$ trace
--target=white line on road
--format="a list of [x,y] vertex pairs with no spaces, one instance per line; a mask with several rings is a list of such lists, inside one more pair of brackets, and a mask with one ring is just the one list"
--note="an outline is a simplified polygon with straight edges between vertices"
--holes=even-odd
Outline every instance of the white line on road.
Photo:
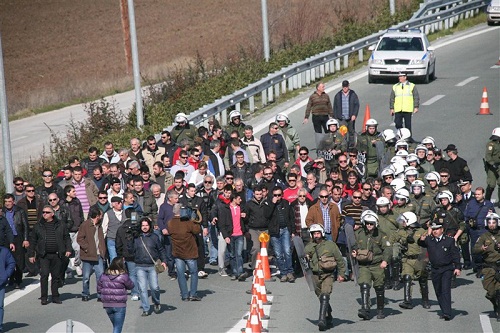
[[480,322],[482,327],[483,333],[493,333],[493,331],[489,316],[485,314],[481,314],[479,315],[480,319]]
[[26,138],[28,137],[26,136],[22,136],[11,140],[11,142],[12,142]]
[[464,86],[470,82],[471,82],[479,78],[480,77],[474,76],[471,77],[465,80],[460,82],[461,83],[456,84],[457,87],[461,87]]
[[[11,295],[7,296],[4,301],[4,306],[6,306],[14,302],[36,289],[40,286],[40,283],[38,279],[37,279],[23,289],[15,292]],[[51,280],[50,276],[49,278],[49,282]]]
[[[241,333],[241,330],[246,327],[247,321],[248,320],[242,318],[236,325],[226,332],[231,333]],[[263,305],[264,314],[270,316],[270,310],[272,305]],[[268,320],[262,320],[262,327],[265,329],[269,328],[268,327]],[[268,301],[272,302],[273,296],[271,296],[267,295],[267,297]],[[247,312],[244,316],[249,316],[251,312]]]
[[444,95],[437,95],[433,97],[424,103],[421,105],[423,105],[427,106],[432,104],[444,97],[446,96]]

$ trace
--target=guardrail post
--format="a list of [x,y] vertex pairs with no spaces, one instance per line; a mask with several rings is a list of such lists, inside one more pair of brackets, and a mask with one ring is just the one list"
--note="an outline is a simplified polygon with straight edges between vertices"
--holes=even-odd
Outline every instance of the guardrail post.
[[359,62],[363,62],[364,58],[363,52],[364,52],[362,47],[359,51],[358,49],[358,60]]
[[298,82],[298,87],[301,88],[306,85],[305,78],[305,72],[300,72],[302,73],[298,74],[297,78]]
[[298,89],[299,88],[298,81],[298,74],[295,74],[293,77],[293,87],[294,89]]
[[293,91],[294,90],[293,81],[293,76],[290,76],[288,79],[288,89],[289,91]]
[[262,106],[263,107],[265,107],[267,104],[267,90],[265,89],[261,92]]
[[255,110],[255,101],[254,96],[252,96],[248,99],[249,103],[249,109],[250,113],[253,113]]
[[275,98],[277,99],[279,97],[280,91],[280,86],[279,84],[275,84],[274,86],[274,90]]
[[325,77],[325,65],[323,64],[322,63],[319,67],[319,77],[321,78]]
[[219,123],[223,126],[226,126],[227,124],[227,109],[223,109],[225,110],[222,110],[221,115],[221,119],[219,119]]
[[236,103],[235,108],[236,111],[241,112],[241,103]]
[[316,66],[314,70],[315,72],[315,77],[319,79],[320,77],[321,79],[320,72],[320,66]]
[[315,82],[316,80],[316,73],[315,68],[313,68],[310,70],[311,80],[311,81]]
[[340,58],[336,58],[335,61],[335,67],[336,71],[340,71],[341,69]]
[[305,73],[305,82],[308,86],[310,84],[311,80],[311,71],[309,70],[308,69]]
[[454,23],[454,19],[452,16],[449,20],[449,27],[450,29],[453,28]]
[[330,70],[331,74],[334,74],[335,72],[335,67],[334,60],[331,60],[329,63]]
[[449,29],[449,21],[450,20],[446,19],[444,21],[444,29],[447,30]]
[[347,56],[346,54],[343,58],[343,67],[344,69],[348,68],[349,64],[348,54]]
[[267,89],[268,91],[268,102],[272,102],[274,99],[273,88],[272,86]]
[[286,87],[286,79],[282,81],[281,84],[281,88],[282,94],[285,94],[287,92]]

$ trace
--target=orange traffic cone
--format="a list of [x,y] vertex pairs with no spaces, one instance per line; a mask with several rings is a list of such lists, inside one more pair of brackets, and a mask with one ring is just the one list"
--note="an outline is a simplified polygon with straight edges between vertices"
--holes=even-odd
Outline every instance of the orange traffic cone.
[[483,91],[481,102],[479,113],[476,115],[492,115],[489,108],[488,98],[486,86],[485,88],[484,86]]
[[252,304],[250,314],[247,322],[247,326],[245,330],[245,333],[251,332],[252,333],[261,333],[262,331],[262,324],[259,317],[257,302],[255,298],[255,303]]
[[365,110],[364,121],[363,119],[362,133],[366,132],[366,124],[367,120],[371,118],[370,109],[369,105],[367,103]]
[[262,269],[259,269],[257,273],[257,277],[259,286],[260,298],[263,304],[266,305],[270,305],[273,303],[267,299],[267,294]]
[[[255,275],[254,280],[251,291],[252,297],[255,296],[260,297],[260,286],[259,281],[257,275]],[[247,302],[248,305],[251,305],[251,302]]]
[[266,281],[276,281],[274,280],[276,279],[272,278],[270,269],[268,256],[267,249],[267,242],[262,241],[264,242],[261,242],[261,253],[260,251],[261,256],[261,260],[262,268],[264,275],[265,282]]

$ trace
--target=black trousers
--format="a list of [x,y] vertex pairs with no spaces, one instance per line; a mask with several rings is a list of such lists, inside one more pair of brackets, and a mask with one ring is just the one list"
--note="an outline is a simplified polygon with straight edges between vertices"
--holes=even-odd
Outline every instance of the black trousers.
[[205,250],[204,246],[203,235],[201,234],[197,234],[196,237],[196,241],[198,249],[198,257],[197,261],[198,271],[204,271],[205,267]]
[[326,122],[328,121],[329,117],[328,115],[312,115],[312,120],[313,126],[315,133],[328,133],[328,130],[326,126]]
[[58,292],[60,281],[60,273],[61,269],[62,261],[58,254],[47,254],[42,258],[38,259],[40,266],[40,273],[41,295],[42,299],[47,299],[48,293],[48,278],[50,273],[52,278],[51,283],[51,291],[52,297],[59,297],[59,292]]
[[431,272],[432,274],[432,281],[435,291],[437,299],[443,315],[451,316],[451,286],[453,274],[453,269],[444,268],[438,269],[432,268]]
[[10,282],[17,284],[21,284],[22,282],[23,273],[25,266],[25,249],[22,247],[23,239],[20,235],[14,237],[15,252],[14,250],[13,254],[16,264],[15,269],[13,273],[10,277]]
[[[406,128],[411,131],[412,131],[411,127],[412,116],[413,112],[397,112],[396,111],[394,120],[396,129],[405,128]],[[404,121],[404,126],[403,124]]]

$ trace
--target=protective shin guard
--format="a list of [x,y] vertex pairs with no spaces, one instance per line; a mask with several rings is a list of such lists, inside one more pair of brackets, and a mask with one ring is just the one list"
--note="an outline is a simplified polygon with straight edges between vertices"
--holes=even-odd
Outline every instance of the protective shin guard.
[[392,272],[392,276],[393,290],[399,290],[400,288],[400,274],[401,264],[398,260],[394,260],[392,264],[393,265]]
[[361,308],[358,312],[358,317],[363,319],[364,320],[370,320],[370,286],[367,284],[361,284],[360,286],[361,298]]
[[404,309],[411,309],[413,308],[412,301],[411,288],[412,284],[412,280],[410,275],[405,275],[403,276],[404,290],[404,301],[398,305]]
[[326,320],[326,316],[329,305],[329,295],[325,294],[321,294],[320,297],[320,307],[319,314],[318,327],[320,331],[325,331],[328,327]]
[[419,281],[420,289],[422,297],[422,307],[426,309],[428,309],[430,308],[429,299],[429,295],[428,282],[426,276],[425,278],[421,278]]
[[375,288],[376,293],[377,311],[377,319],[383,319],[385,318],[384,311],[385,295],[385,290],[382,286],[380,287]]

